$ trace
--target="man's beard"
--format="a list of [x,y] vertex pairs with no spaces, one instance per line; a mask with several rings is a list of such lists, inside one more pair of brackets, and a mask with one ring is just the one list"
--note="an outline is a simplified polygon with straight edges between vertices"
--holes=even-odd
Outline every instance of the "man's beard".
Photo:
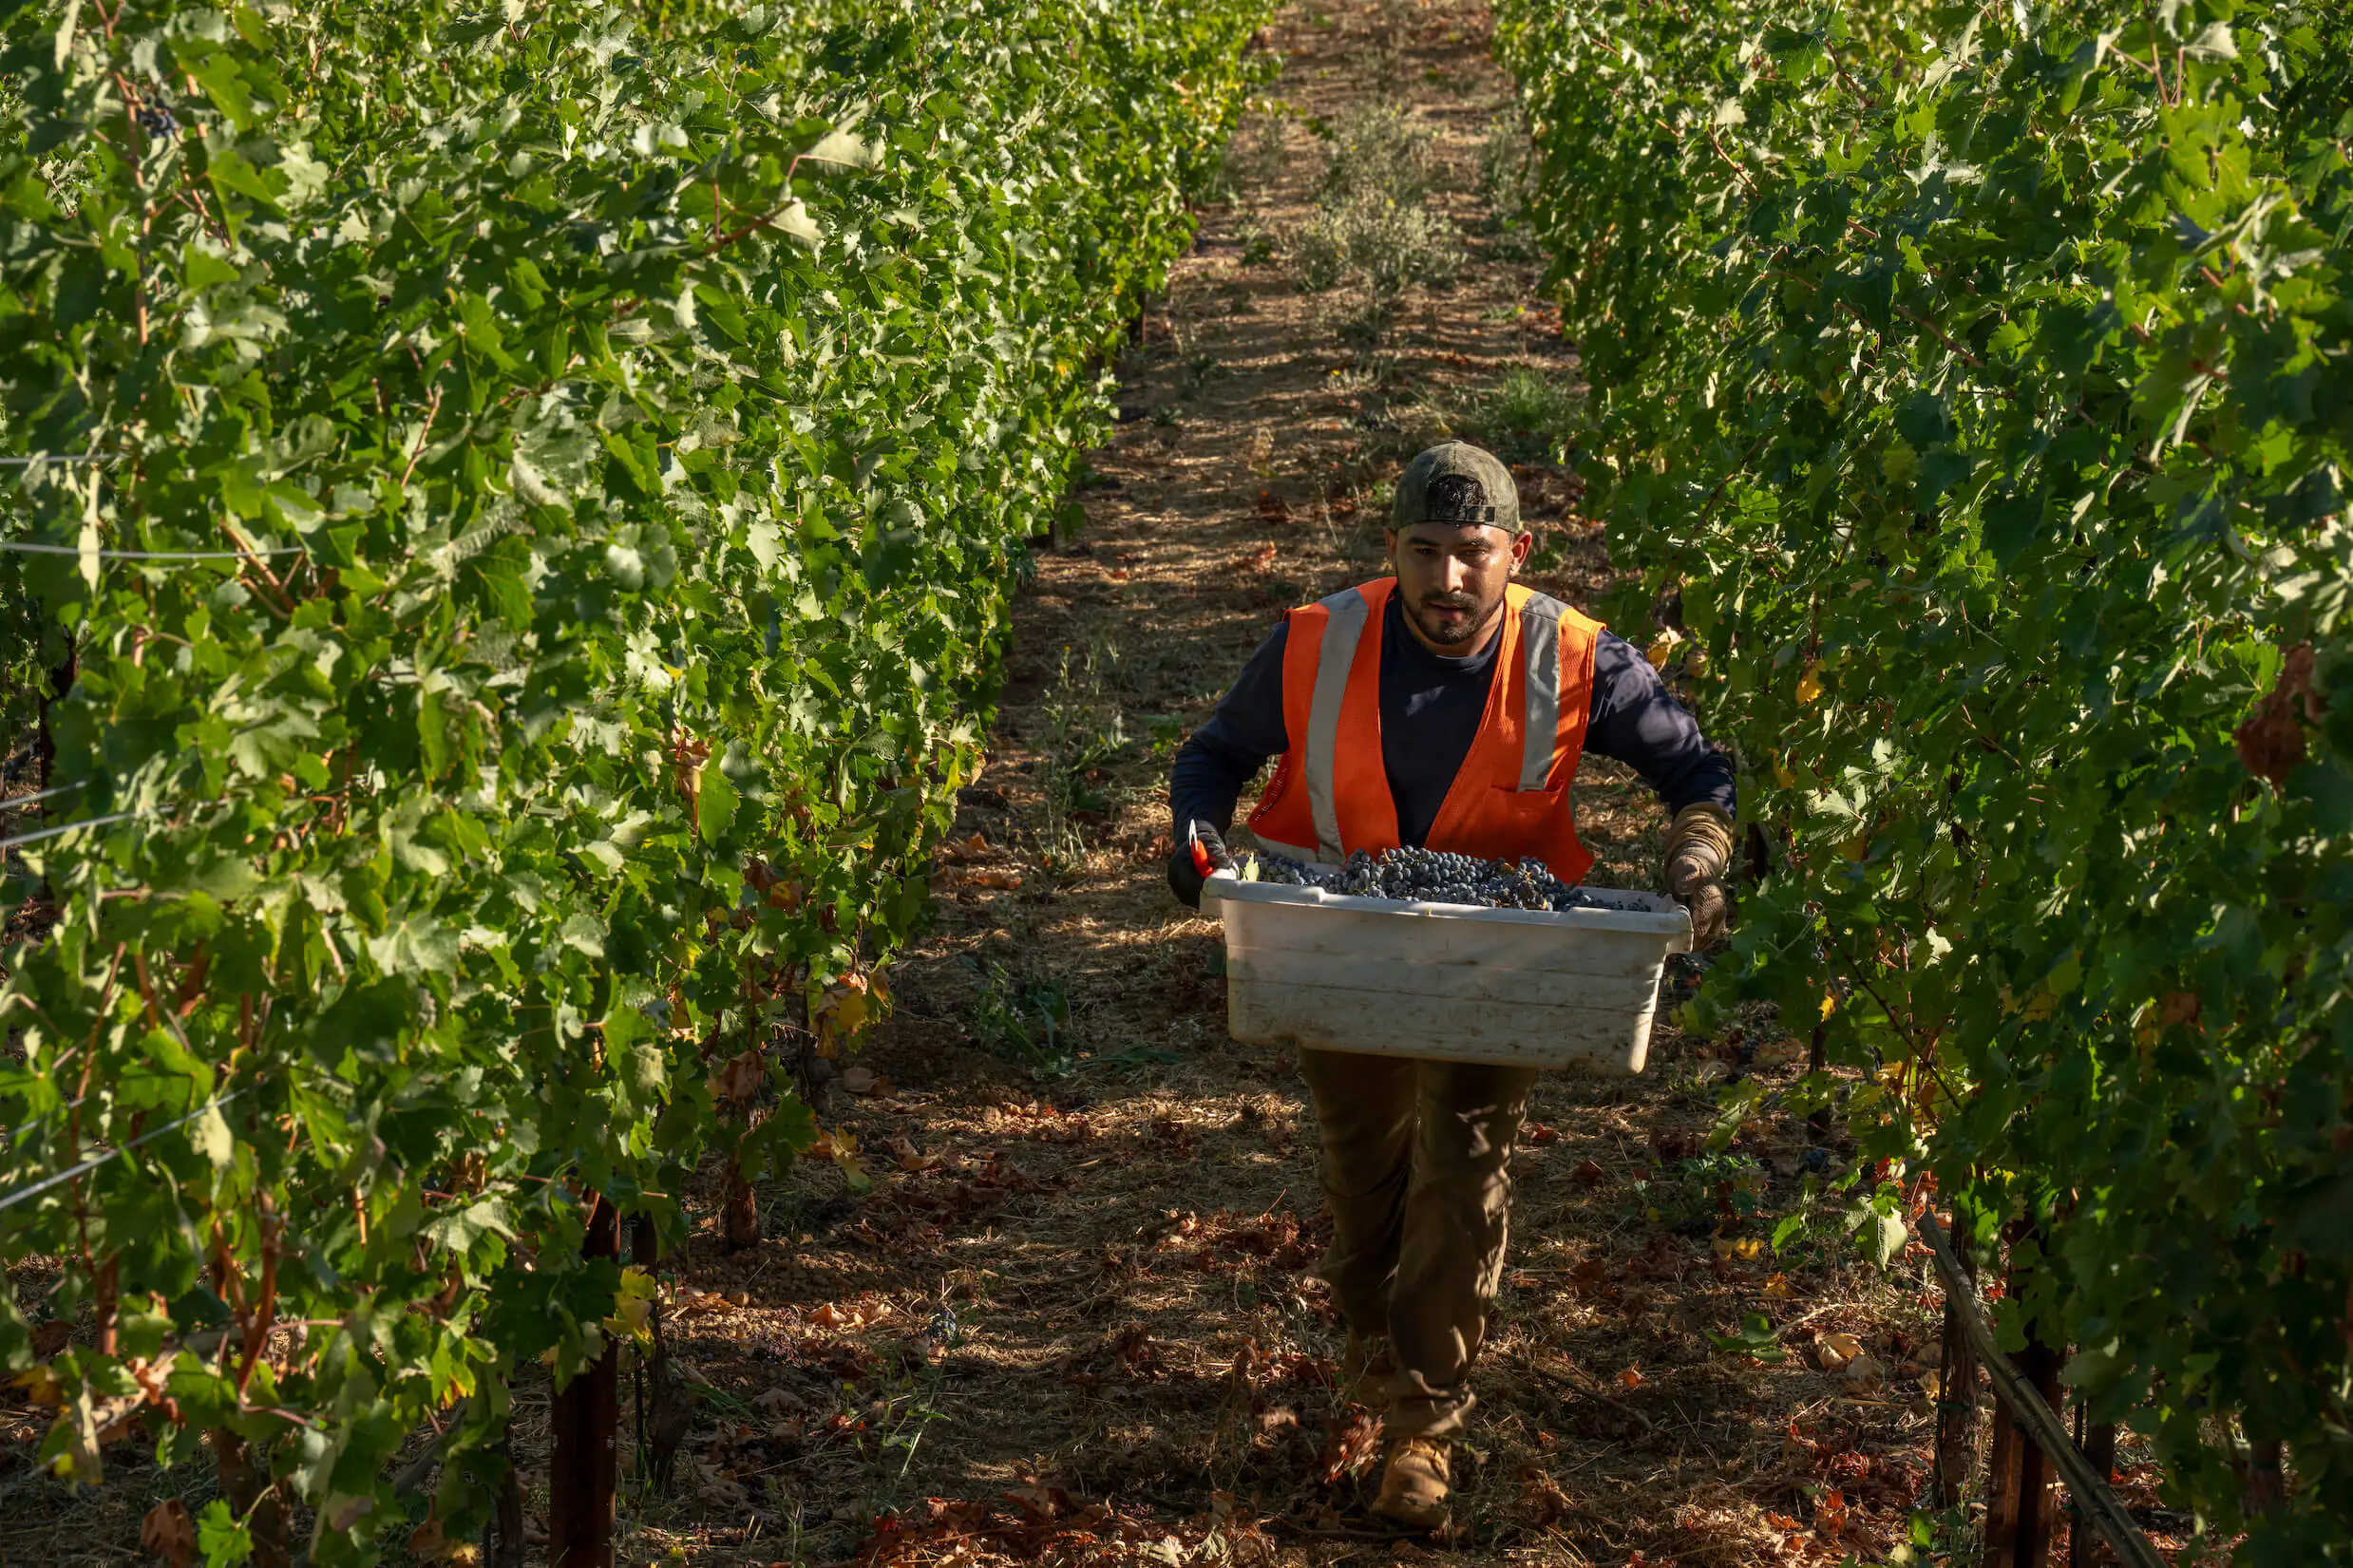
[[1478,613],[1481,608],[1476,600],[1468,596],[1439,595],[1423,599],[1421,606],[1424,612],[1452,608],[1464,612],[1462,618],[1454,622],[1433,622],[1421,616],[1416,617],[1422,631],[1432,642],[1452,646],[1457,646],[1471,641],[1483,630],[1490,617]]

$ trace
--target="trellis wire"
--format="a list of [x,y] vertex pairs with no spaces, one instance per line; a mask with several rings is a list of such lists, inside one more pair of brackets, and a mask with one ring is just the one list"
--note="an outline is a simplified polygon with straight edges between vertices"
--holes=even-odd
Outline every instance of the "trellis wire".
[[0,549],[24,553],[78,557],[87,554],[103,559],[153,560],[242,559],[256,557],[272,557],[308,554],[307,547],[294,546],[251,550],[222,551],[130,551],[102,548],[85,553],[80,547],[22,541],[0,540]]
[[113,1159],[236,1100],[250,1090],[249,1086],[217,1098],[176,1121],[143,1133],[128,1142],[69,1168],[0,1196],[0,1211],[4,1211],[57,1186],[96,1169]]
[[44,789],[32,794],[0,801],[0,811],[13,810],[29,806],[36,803],[84,787],[83,782],[78,781]]
[[[139,1080],[158,1080],[185,1081],[188,1076],[185,1072],[164,1071],[144,1072],[131,1071],[114,1075],[114,1081],[118,1083]],[[101,1097],[103,1090],[92,1089],[39,1114],[46,1116],[57,1116],[68,1113],[93,1099]],[[0,1135],[0,1144],[14,1144],[36,1126],[37,1123],[28,1122]]]
[[106,825],[159,813],[166,807],[153,806],[65,823],[0,840],[0,852],[84,828]]

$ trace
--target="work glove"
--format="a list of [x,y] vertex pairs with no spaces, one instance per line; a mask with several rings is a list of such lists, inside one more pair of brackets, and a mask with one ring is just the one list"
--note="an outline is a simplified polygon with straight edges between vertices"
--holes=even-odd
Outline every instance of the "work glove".
[[1167,863],[1168,881],[1174,895],[1188,907],[1199,909],[1203,887],[1208,876],[1220,869],[1231,870],[1235,865],[1215,825],[1199,819],[1192,821]]
[[1664,880],[1668,893],[1685,907],[1692,917],[1694,952],[1706,949],[1724,934],[1730,915],[1730,899],[1722,880],[1734,847],[1731,816],[1717,805],[1702,803],[1687,806],[1678,813],[1666,841]]

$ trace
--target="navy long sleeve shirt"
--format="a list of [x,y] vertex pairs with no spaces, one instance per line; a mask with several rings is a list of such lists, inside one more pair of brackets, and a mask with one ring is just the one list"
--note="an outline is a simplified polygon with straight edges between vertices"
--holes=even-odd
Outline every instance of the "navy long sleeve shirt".
[[[1503,638],[1494,636],[1480,653],[1453,659],[1431,652],[1406,629],[1396,597],[1385,606],[1379,673],[1379,705],[1383,760],[1404,845],[1422,846],[1478,730]],[[1694,718],[1676,702],[1640,651],[1604,631],[1597,640],[1584,751],[1628,764],[1661,798],[1671,812],[1701,802],[1735,809],[1736,779],[1730,759],[1705,742]],[[1172,768],[1170,796],[1176,837],[1182,843],[1186,824],[1197,818],[1227,830],[1241,792],[1267,761],[1289,748],[1282,706],[1282,670],[1287,620],[1260,646],[1210,719],[1185,743]]]

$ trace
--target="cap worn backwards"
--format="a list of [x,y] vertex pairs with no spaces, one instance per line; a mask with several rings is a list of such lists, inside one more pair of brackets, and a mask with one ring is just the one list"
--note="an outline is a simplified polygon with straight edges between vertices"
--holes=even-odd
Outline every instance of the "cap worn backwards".
[[1396,483],[1391,526],[1400,529],[1421,522],[1495,526],[1517,532],[1521,524],[1516,486],[1508,468],[1495,456],[1464,442],[1447,442],[1423,452],[1414,460]]

